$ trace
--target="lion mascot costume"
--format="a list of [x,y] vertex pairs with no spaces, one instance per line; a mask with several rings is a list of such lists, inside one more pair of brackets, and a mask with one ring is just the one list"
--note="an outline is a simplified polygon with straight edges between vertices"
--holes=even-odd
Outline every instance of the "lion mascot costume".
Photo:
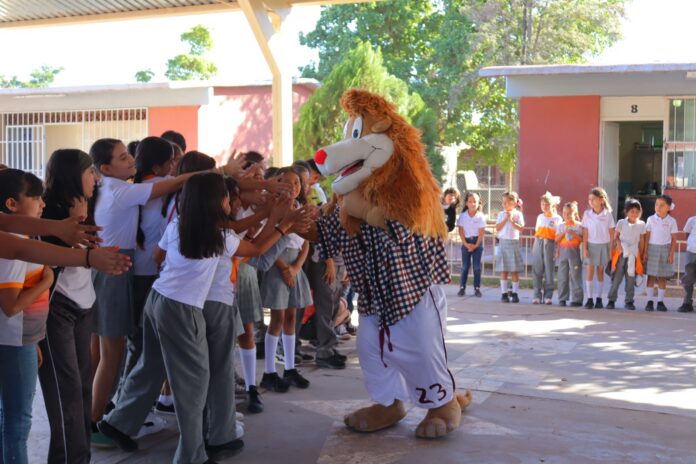
[[340,101],[349,118],[344,128],[344,141],[319,149],[314,158],[323,175],[336,175],[332,188],[340,200],[333,212],[319,219],[310,233],[324,259],[342,254],[351,283],[359,295],[358,306],[360,320],[357,341],[358,355],[366,387],[374,404],[347,414],[345,424],[356,432],[374,432],[394,425],[407,415],[403,402],[409,399],[416,405],[429,410],[416,430],[416,436],[423,438],[442,437],[460,426],[462,410],[471,402],[471,392],[456,392],[454,379],[447,366],[442,317],[447,305],[444,292],[438,285],[450,281],[443,242],[447,232],[439,199],[439,189],[425,157],[419,131],[407,123],[384,98],[363,90],[348,90]]

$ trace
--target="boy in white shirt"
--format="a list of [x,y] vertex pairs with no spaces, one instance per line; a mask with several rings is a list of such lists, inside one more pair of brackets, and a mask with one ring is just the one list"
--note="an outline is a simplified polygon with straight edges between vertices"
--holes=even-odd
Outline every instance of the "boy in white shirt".
[[683,231],[687,234],[687,246],[685,266],[685,272],[682,278],[682,283],[685,293],[683,303],[678,310],[680,312],[693,312],[693,296],[694,284],[696,281],[696,216],[692,216],[687,221]]

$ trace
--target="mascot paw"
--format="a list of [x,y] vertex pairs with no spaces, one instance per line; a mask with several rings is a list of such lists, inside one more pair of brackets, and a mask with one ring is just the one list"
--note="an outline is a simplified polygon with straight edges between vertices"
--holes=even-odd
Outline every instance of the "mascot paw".
[[425,417],[418,426],[416,430],[416,436],[419,438],[429,438],[429,439],[441,437],[455,430],[459,427],[461,420],[461,408],[459,400],[455,397],[448,403],[438,408],[430,409]]
[[471,391],[467,389],[465,392],[456,392],[455,397],[460,407],[461,411],[463,411],[471,404],[472,400],[472,395]]
[[406,412],[402,402],[400,400],[396,400],[391,406],[384,406],[377,404],[355,411],[345,416],[344,422],[348,428],[357,432],[368,433],[378,431],[393,426],[406,416]]

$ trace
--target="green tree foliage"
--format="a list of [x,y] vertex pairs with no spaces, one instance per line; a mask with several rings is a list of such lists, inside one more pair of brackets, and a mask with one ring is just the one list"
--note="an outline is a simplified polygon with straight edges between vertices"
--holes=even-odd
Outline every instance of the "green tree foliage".
[[137,82],[144,83],[150,82],[154,76],[156,74],[151,69],[147,69],[145,70],[137,71],[134,76]]
[[399,112],[407,118],[410,122],[423,131],[423,140],[427,147],[427,153],[436,176],[442,176],[442,164],[435,148],[436,137],[435,116],[418,94],[409,92],[407,83],[386,71],[381,52],[373,49],[369,43],[358,41],[353,48],[344,55],[342,60],[336,64],[323,81],[322,85],[301,108],[298,120],[294,126],[294,154],[297,160],[309,157],[320,147],[335,143],[343,138],[343,127],[347,118],[340,105],[340,98],[345,91],[351,88],[361,88],[383,96],[395,104]]
[[323,80],[358,40],[365,40],[381,48],[388,71],[408,83],[410,90],[419,94],[434,113],[437,143],[444,145],[465,142],[475,150],[479,160],[510,170],[514,165],[519,124],[516,101],[504,98],[504,79],[482,79],[477,75],[480,68],[493,65],[511,65],[577,63],[597,54],[617,40],[626,0],[393,0],[386,2],[324,6],[315,30],[299,38],[302,44],[318,49],[320,60],[303,68],[303,75]]
[[0,74],[0,88],[36,88],[47,87],[54,82],[56,75],[63,71],[63,67],[54,67],[46,65],[43,65],[29,73],[31,78],[27,81],[21,81],[15,76],[8,78]]
[[170,80],[204,80],[209,79],[217,73],[217,68],[215,64],[204,58],[205,54],[213,48],[213,42],[210,33],[203,25],[197,25],[180,36],[181,40],[189,45],[189,53],[176,55],[175,57],[167,61],[167,69],[164,75]]

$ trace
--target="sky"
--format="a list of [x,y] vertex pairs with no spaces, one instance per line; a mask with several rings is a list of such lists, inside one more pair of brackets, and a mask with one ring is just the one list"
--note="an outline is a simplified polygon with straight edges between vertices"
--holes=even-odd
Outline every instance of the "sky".
[[[248,82],[269,80],[271,75],[242,12],[224,13],[63,26],[0,29],[0,75],[11,76],[16,75],[21,79],[27,79],[30,71],[43,64],[65,68],[57,77],[54,86],[91,85],[133,83],[135,71],[150,68],[157,74],[152,82],[163,82],[167,59],[186,51],[186,47],[179,39],[180,34],[198,24],[207,26],[213,35],[214,47],[209,57],[219,68],[218,79],[228,82]],[[696,0],[632,0],[627,9],[627,17],[622,26],[622,39],[591,61],[598,63],[696,62],[696,49],[693,45],[693,22],[696,17]],[[316,52],[300,45],[298,33],[312,31],[320,14],[320,7],[294,7],[285,26],[290,67],[298,75],[297,68],[317,58]]]

